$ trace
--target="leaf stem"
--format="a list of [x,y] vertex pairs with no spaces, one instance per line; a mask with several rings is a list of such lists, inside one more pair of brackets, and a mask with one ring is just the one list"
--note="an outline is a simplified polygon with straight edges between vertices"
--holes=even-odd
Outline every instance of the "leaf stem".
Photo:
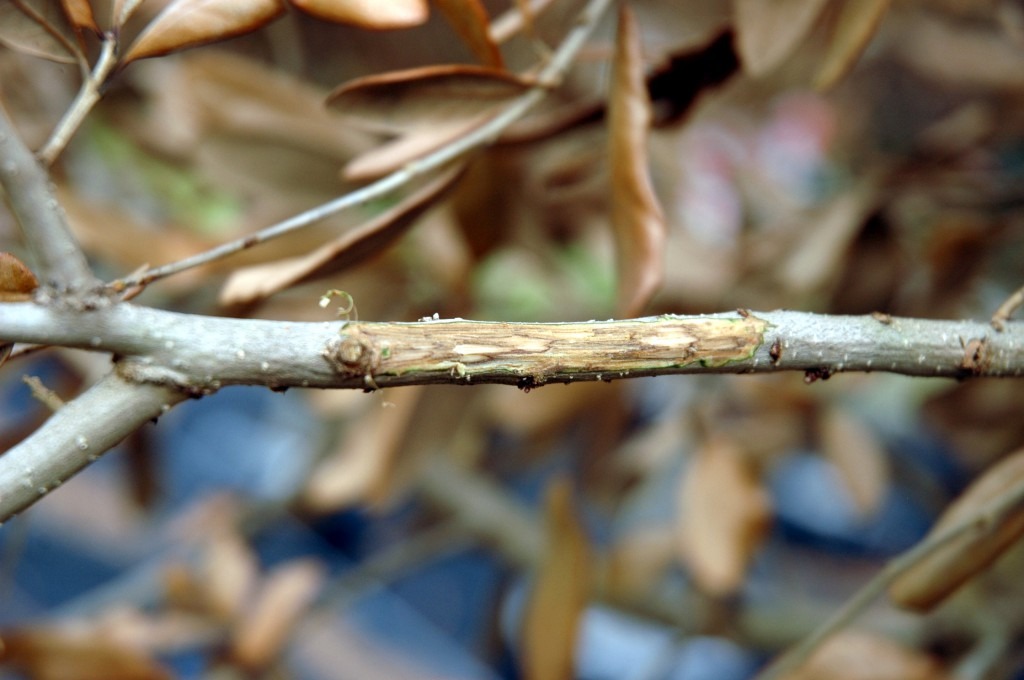
[[45,166],[51,165],[61,153],[86,117],[101,97],[101,88],[117,63],[116,56],[117,41],[113,36],[107,35],[102,39],[100,55],[91,72],[84,79],[76,97],[57,125],[47,141],[36,155]]

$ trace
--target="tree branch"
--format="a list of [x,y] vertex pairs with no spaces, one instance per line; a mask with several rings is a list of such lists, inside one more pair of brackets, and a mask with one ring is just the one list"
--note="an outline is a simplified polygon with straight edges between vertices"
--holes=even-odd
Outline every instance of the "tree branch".
[[94,276],[83,253],[68,226],[63,212],[52,190],[48,174],[22,140],[4,109],[0,105],[0,183],[5,191],[7,200],[21,229],[24,241],[34,255],[37,277],[45,283],[62,290],[85,292],[95,288],[101,284]]
[[730,313],[696,316],[666,315],[629,320],[564,323],[515,323],[439,319],[416,322],[289,322],[197,316],[121,304],[90,310],[53,309],[33,302],[0,303],[0,342],[40,343],[113,352],[123,357],[118,366],[123,376],[135,382],[165,384],[196,395],[211,392],[225,385],[244,384],[273,387],[371,388],[421,384],[463,384],[496,383],[531,388],[549,384],[685,373],[768,373],[803,370],[810,382],[842,372],[888,372],[922,377],[1020,376],[1024,370],[1024,325],[1012,324],[999,334],[984,322],[931,320],[873,316],[833,316],[787,311]]
[[0,458],[0,521],[4,521],[32,504],[118,443],[145,423],[185,398],[180,391],[160,386],[131,384],[115,374],[111,373],[56,412],[35,432]]
[[100,56],[92,70],[84,79],[75,100],[58,123],[48,140],[38,153],[38,157],[44,165],[49,166],[54,162],[101,96],[100,90],[117,63],[116,56],[117,39],[107,34],[102,40]]

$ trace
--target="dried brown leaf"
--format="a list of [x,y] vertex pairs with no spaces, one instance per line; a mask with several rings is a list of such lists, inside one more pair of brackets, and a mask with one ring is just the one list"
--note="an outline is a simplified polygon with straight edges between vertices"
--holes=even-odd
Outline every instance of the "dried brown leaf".
[[113,641],[103,634],[93,630],[73,631],[45,628],[23,628],[4,632],[1,636],[3,641],[2,660],[6,667],[21,670],[36,680],[66,680],[70,678],[77,680],[169,680],[173,676],[144,653]]
[[791,54],[808,33],[828,1],[825,0],[734,0],[735,29],[738,35],[738,48],[745,72],[754,77],[763,75],[775,69]]
[[562,680],[573,677],[574,655],[579,624],[589,597],[591,555],[588,539],[577,518],[573,505],[571,484],[565,479],[553,481],[547,491],[545,509],[548,545],[527,604],[523,625],[522,644],[524,677],[530,680]]
[[354,123],[370,130],[404,134],[414,128],[448,124],[458,121],[472,121],[519,96],[533,86],[530,82],[498,69],[465,65],[441,65],[393,72],[356,79],[337,88],[328,98],[328,104]]
[[856,631],[842,631],[824,642],[814,655],[798,670],[784,676],[784,680],[942,680],[949,677],[934,659],[921,652],[911,649],[878,634]]
[[89,0],[61,0],[61,4],[64,10],[65,15],[70,22],[72,26],[79,30],[88,29],[98,34],[101,32],[99,27],[96,22],[91,5]]
[[30,293],[38,287],[38,281],[32,272],[16,257],[9,253],[0,251],[0,301],[15,301],[28,299]]
[[625,5],[620,9],[608,110],[610,175],[611,183],[611,219],[616,241],[618,279],[617,314],[623,317],[637,316],[656,291],[662,280],[664,266],[663,252],[666,235],[666,225],[660,204],[653,190],[648,164],[647,135],[651,121],[651,106],[648,98],[638,30],[631,11]]
[[889,486],[889,469],[885,450],[882,444],[868,426],[840,407],[830,407],[822,415],[820,425],[822,452],[837,468],[861,515],[869,515],[878,509]]
[[264,669],[280,655],[299,619],[314,600],[322,585],[325,571],[320,563],[310,559],[297,559],[280,566],[270,573],[250,610],[236,631],[230,649],[231,658],[249,671]]
[[123,59],[125,63],[144,58],[156,56],[198,45],[225,39],[255,30],[269,22],[285,11],[284,0],[248,0],[242,3],[235,0],[175,0],[162,11],[142,32],[127,51]]
[[860,231],[868,214],[875,205],[876,187],[872,180],[866,179],[808,215],[808,229],[800,232],[798,240],[783,261],[779,263],[779,278],[786,289],[795,294],[807,293],[827,285],[830,281],[837,280],[842,268],[842,262],[855,238]]
[[[889,590],[889,596],[897,605],[914,610],[927,610],[938,604],[976,575],[986,569],[1024,534],[1024,507],[1018,506],[987,530],[969,532],[947,543],[920,562],[894,582]],[[1017,451],[990,468],[969,486],[967,490],[947,508],[928,536],[930,537],[969,521],[987,521],[986,508],[1005,493],[1010,492],[1024,484],[1024,449]]]
[[819,91],[830,88],[852,69],[878,28],[892,0],[856,0],[843,3],[825,54],[815,76],[814,85]]
[[235,531],[227,531],[210,539],[204,551],[201,564],[200,582],[204,591],[204,601],[207,612],[222,621],[232,621],[239,617],[246,603],[250,599],[258,574],[258,560],[248,545]]
[[947,88],[956,87],[1017,91],[1024,89],[1024,55],[1018,42],[997,27],[991,27],[986,23],[957,21],[937,13],[916,13],[911,21],[904,22],[900,27],[900,37],[896,54],[912,69]]
[[253,303],[288,287],[313,278],[335,273],[375,255],[392,244],[408,230],[424,212],[434,205],[437,199],[450,187],[461,172],[463,165],[451,167],[383,213],[307,254],[297,257],[235,270],[225,284],[218,299],[224,305]]
[[505,67],[497,44],[491,37],[489,29],[489,18],[481,0],[433,0],[436,6],[477,59],[486,66],[500,69]]
[[485,114],[473,120],[456,120],[427,127],[417,127],[409,132],[358,155],[345,164],[342,170],[342,177],[347,181],[356,182],[374,179],[399,169],[414,160],[430,153],[465,135],[488,120],[490,116]]
[[8,0],[0,3],[0,43],[13,50],[60,63],[75,63],[84,60],[76,46],[74,31],[69,23],[59,0]]
[[329,512],[361,503],[381,503],[389,497],[396,477],[394,473],[409,424],[423,393],[422,385],[385,392],[386,406],[372,403],[370,412],[352,424],[334,453],[323,460],[312,473],[302,495],[303,505],[315,512]]
[[694,459],[682,482],[679,527],[679,536],[682,556],[698,586],[706,592],[716,596],[726,596],[736,592],[743,583],[749,561],[765,536],[771,519],[770,500],[759,479],[744,458],[735,441],[723,435],[717,435],[705,442],[695,454]]
[[292,0],[292,4],[309,14],[328,21],[355,25],[363,28],[381,30],[411,27],[424,23],[430,14],[427,0],[388,0],[384,2],[377,0]]
[[129,20],[136,10],[141,4],[143,0],[114,0],[111,16],[113,17],[113,26],[118,27],[122,26]]
[[[20,260],[10,253],[0,251],[0,301],[21,301],[29,299],[31,292],[38,286],[38,282],[33,274]],[[9,356],[13,348],[13,344],[0,344],[0,366],[4,363]]]

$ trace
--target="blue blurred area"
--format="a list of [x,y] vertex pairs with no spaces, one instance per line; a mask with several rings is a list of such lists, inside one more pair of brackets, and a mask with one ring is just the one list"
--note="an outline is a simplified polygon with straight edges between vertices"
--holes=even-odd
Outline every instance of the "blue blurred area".
[[162,505],[169,511],[197,497],[216,491],[234,490],[258,500],[283,500],[293,493],[304,478],[317,451],[321,436],[321,427],[309,412],[297,391],[278,393],[255,387],[232,387],[200,400],[184,403],[162,418],[158,430],[160,456],[159,479],[162,486]]
[[773,471],[768,480],[773,499],[779,529],[790,539],[831,551],[869,555],[890,555],[906,549],[923,536],[934,519],[897,486],[887,488],[881,506],[865,517],[860,513],[835,467],[821,456],[806,452],[798,452],[785,457]]

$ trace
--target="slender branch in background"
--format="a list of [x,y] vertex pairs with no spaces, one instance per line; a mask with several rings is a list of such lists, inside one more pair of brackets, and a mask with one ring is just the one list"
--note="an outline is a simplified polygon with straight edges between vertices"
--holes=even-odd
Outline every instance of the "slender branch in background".
[[64,401],[52,390],[46,387],[42,380],[36,376],[23,375],[22,382],[29,387],[33,397],[52,411],[56,411],[63,407]]
[[1024,286],[1012,293],[1009,297],[996,311],[991,320],[992,327],[1001,332],[1005,330],[1007,323],[1015,311],[1024,304]]
[[35,275],[44,283],[64,290],[87,291],[96,288],[100,283],[94,276],[83,253],[69,228],[64,214],[55,196],[47,173],[24,143],[4,109],[0,105],[0,183],[5,191],[7,201],[20,227],[24,241],[34,256],[36,267]]
[[140,385],[127,382],[115,373],[111,373],[58,410],[35,433],[2,455],[0,469],[0,522],[23,510],[86,466],[140,427],[186,397],[180,390],[153,385]]
[[929,536],[891,561],[823,624],[783,655],[757,676],[757,680],[779,680],[787,676],[805,663],[824,642],[849,624],[857,617],[898,578],[946,545],[963,538],[982,536],[998,527],[1011,511],[1018,510],[1024,499],[1024,482],[1004,491],[990,503],[959,523]]
[[469,152],[493,142],[504,130],[539,102],[561,81],[573,60],[607,8],[614,0],[591,0],[581,13],[572,29],[544,67],[536,76],[537,84],[514,100],[503,110],[484,124],[436,151],[371,184],[250,235],[221,245],[199,254],[152,269],[143,274],[130,276],[111,283],[116,290],[136,286],[143,286],[162,278],[215,261],[319,222],[328,217],[387,195],[414,179],[439,169]]
[[48,140],[38,152],[38,158],[46,166],[51,165],[60,154],[91,110],[101,97],[101,89],[107,78],[118,62],[115,57],[117,42],[112,36],[105,36],[102,41],[100,55],[93,69],[83,81],[75,100],[58,123]]
[[[504,13],[490,22],[489,29],[490,38],[496,43],[503,43],[529,25],[530,19],[538,15],[551,4],[553,0],[526,0],[522,2],[518,2]],[[528,7],[528,17],[523,11],[522,6]]]

